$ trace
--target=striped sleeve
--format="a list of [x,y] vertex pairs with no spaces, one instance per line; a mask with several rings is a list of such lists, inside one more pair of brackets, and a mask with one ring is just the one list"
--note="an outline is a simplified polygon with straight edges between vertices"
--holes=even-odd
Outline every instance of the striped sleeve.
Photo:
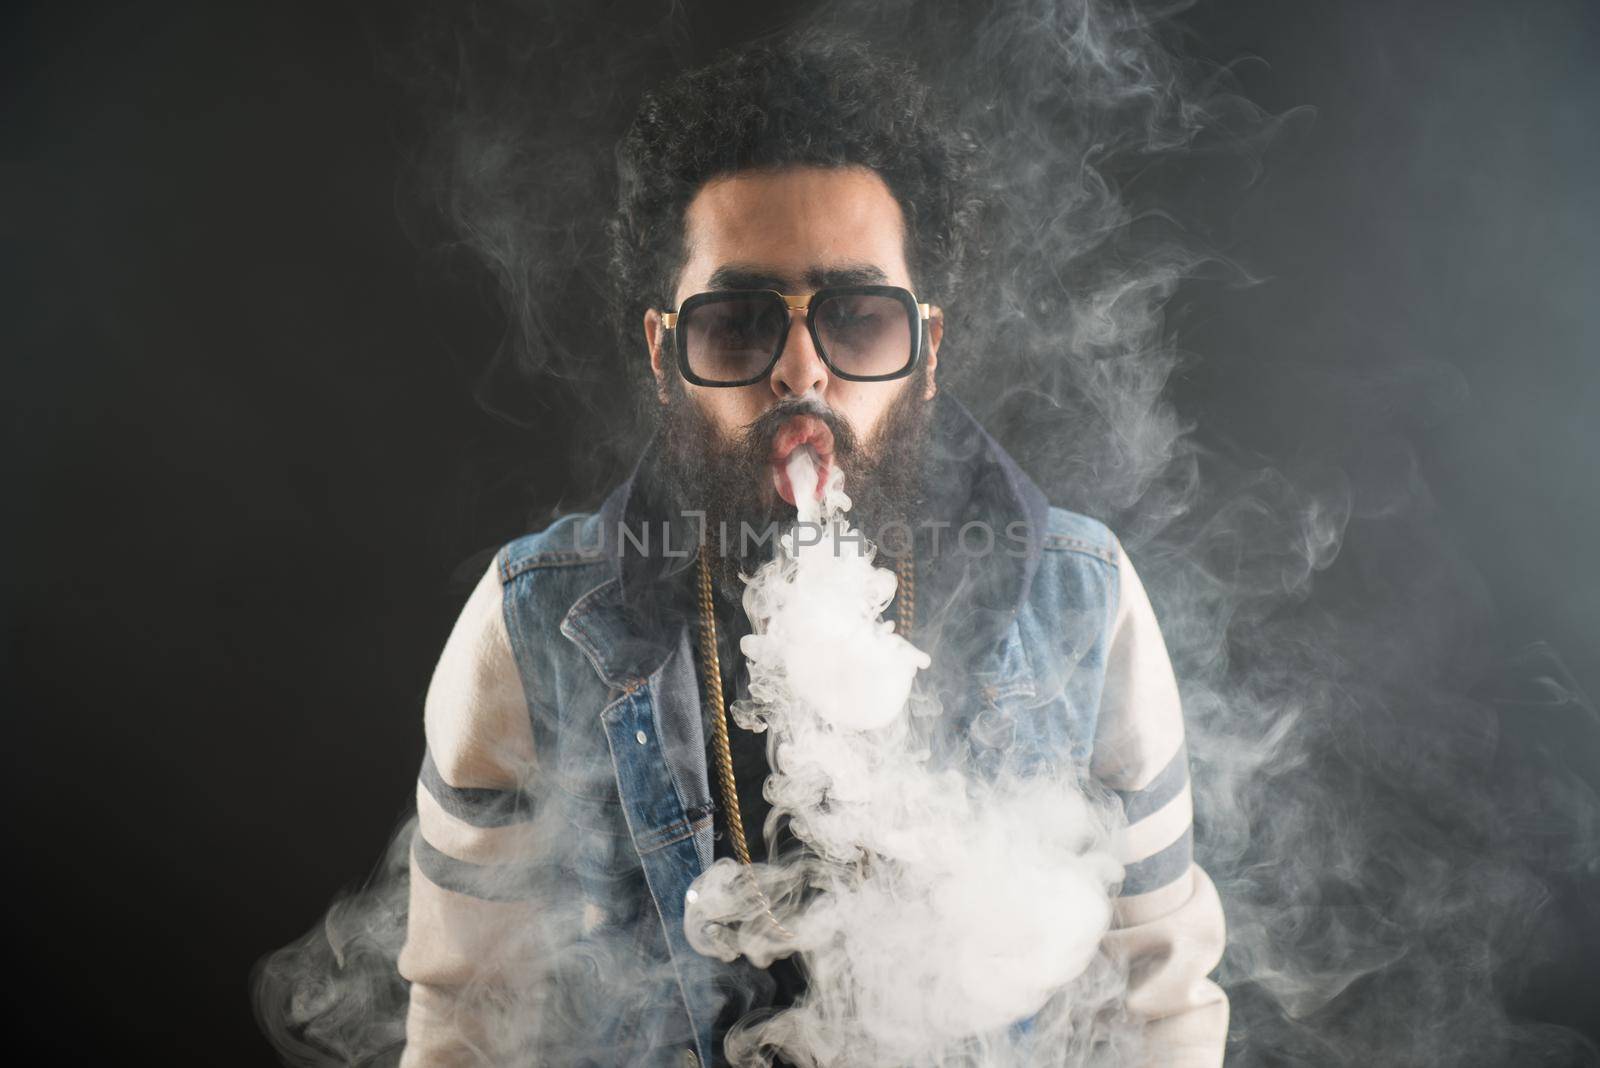
[[403,1067],[412,1068],[486,1063],[503,1028],[493,1019],[494,989],[514,967],[515,942],[506,933],[530,928],[532,904],[527,897],[526,859],[532,853],[532,822],[527,790],[536,767],[528,709],[504,622],[502,589],[497,567],[491,565],[468,599],[444,647],[426,696],[424,718],[427,747],[416,791],[418,820],[412,843],[407,937],[397,964],[411,985]]
[[1193,860],[1193,805],[1181,704],[1167,650],[1145,589],[1119,544],[1120,591],[1106,667],[1106,678],[1091,770],[1096,778],[1120,797],[1127,821],[1118,848],[1125,872],[1107,945],[1129,962],[1128,1011],[1146,1022],[1148,1064],[1168,1066],[1220,1066],[1229,1018],[1226,994],[1206,976],[1220,961],[1225,934],[1223,911],[1213,883]]

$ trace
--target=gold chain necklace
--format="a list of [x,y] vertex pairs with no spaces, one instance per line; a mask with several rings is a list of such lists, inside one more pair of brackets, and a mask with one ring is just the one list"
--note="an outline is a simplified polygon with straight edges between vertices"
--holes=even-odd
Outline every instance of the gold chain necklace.
[[[702,543],[698,565],[701,671],[707,705],[713,709],[712,730],[720,792],[735,854],[742,864],[750,866],[751,860],[734,776],[728,722],[730,711],[723,691],[713,599],[709,546]],[[909,640],[915,621],[915,571],[913,558],[897,557],[896,632]]]

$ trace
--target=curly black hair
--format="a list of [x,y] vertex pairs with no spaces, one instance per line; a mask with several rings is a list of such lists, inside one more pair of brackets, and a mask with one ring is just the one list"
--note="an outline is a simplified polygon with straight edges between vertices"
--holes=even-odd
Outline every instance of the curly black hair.
[[977,150],[972,134],[956,128],[911,64],[872,52],[862,41],[810,31],[724,53],[709,65],[682,74],[646,95],[618,150],[619,199],[609,226],[612,299],[622,337],[633,338],[644,307],[668,308],[684,255],[684,215],[694,195],[711,179],[743,170],[797,165],[870,167],[883,178],[905,214],[907,241],[906,255],[914,286],[933,300],[954,290],[971,243],[978,211],[970,182]]

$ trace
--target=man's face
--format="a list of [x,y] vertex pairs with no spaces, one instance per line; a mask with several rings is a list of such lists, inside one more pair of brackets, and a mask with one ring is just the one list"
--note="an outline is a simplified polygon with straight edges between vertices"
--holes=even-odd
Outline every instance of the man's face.
[[[701,387],[680,377],[657,309],[647,311],[644,326],[660,400],[666,409],[669,451],[701,450],[705,456],[671,456],[680,476],[690,474],[731,506],[721,518],[758,520],[780,508],[779,494],[793,504],[782,470],[789,452],[803,443],[845,470],[847,491],[859,501],[881,487],[860,484],[870,475],[883,476],[891,455],[909,443],[886,440],[922,426],[925,403],[933,397],[942,319],[928,320],[921,373],[888,382],[856,382],[836,378],[817,353],[802,313],[795,313],[781,356],[766,380],[742,387]],[[883,179],[867,168],[794,168],[744,172],[707,183],[689,204],[685,219],[686,262],[677,283],[673,306],[697,292],[726,289],[769,289],[797,297],[831,284],[885,284],[913,288],[904,252],[905,239],[903,214]],[[822,412],[820,419],[798,413],[803,397]]]

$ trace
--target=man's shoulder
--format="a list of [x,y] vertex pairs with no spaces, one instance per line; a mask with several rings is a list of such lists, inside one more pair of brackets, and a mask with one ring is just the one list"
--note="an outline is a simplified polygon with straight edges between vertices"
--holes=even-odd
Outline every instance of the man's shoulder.
[[1118,566],[1120,556],[1118,539],[1111,529],[1103,522],[1083,514],[1052,505],[1048,507],[1045,529],[1040,545],[1045,553],[1076,554],[1095,558],[1114,568]]

